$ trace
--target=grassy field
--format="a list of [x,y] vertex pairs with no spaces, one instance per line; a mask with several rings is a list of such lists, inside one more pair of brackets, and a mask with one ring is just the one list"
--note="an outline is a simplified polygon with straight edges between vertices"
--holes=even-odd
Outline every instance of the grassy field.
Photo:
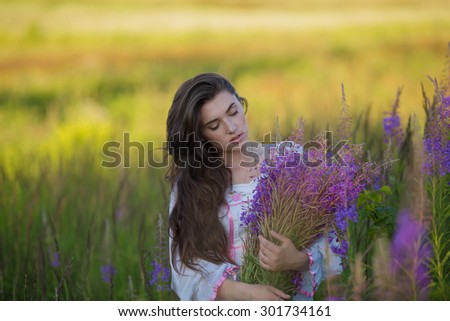
[[[0,0],[0,300],[41,299],[167,299],[148,285],[148,269],[158,241],[158,212],[166,219],[168,186],[163,181],[164,169],[106,169],[101,167],[103,144],[111,139],[121,141],[124,132],[130,132],[131,139],[159,147],[165,136],[165,120],[175,91],[182,81],[200,72],[211,71],[226,75],[249,102],[248,119],[252,138],[258,140],[273,129],[278,116],[282,134],[287,134],[300,116],[304,117],[310,133],[335,125],[340,112],[341,84],[345,86],[347,102],[356,121],[364,112],[368,119],[355,134],[355,141],[362,143],[380,160],[383,150],[382,119],[394,103],[397,88],[403,87],[399,111],[405,126],[408,115],[415,114],[422,129],[426,118],[422,108],[421,82],[428,91],[433,87],[427,75],[448,83],[449,1],[355,1],[279,1],[208,1],[104,0],[100,1]],[[100,266],[115,266],[114,283],[103,282]],[[59,264],[54,266],[54,253],[58,253]]]

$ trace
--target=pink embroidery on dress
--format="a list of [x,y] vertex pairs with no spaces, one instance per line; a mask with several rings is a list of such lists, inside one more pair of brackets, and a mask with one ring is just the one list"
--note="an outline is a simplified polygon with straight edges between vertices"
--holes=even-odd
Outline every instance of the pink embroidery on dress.
[[236,202],[241,201],[242,197],[242,194],[240,193],[233,193],[231,196],[232,201]]
[[236,252],[236,248],[234,244],[234,223],[232,214],[230,210],[230,206],[227,205],[227,214],[229,222],[229,242],[230,240],[229,249],[229,254],[231,258],[235,259]]
[[311,273],[312,277],[313,284],[311,292],[306,291],[308,290],[303,289],[303,281],[302,274],[300,273],[298,278],[296,291],[308,297],[313,297],[318,285],[315,279],[315,277],[316,273],[312,271],[312,266],[314,262],[314,260],[310,251],[306,250],[306,252],[309,257],[310,262],[309,263],[309,272]]
[[[237,280],[237,272],[241,269],[237,266],[231,266],[226,269],[221,277],[213,287],[213,292],[209,300],[211,301],[215,300],[217,296],[217,292],[219,288],[228,277],[235,281]],[[234,223],[232,214],[230,210],[230,205],[226,204],[227,215],[229,222],[229,233],[230,237],[229,252],[230,256],[235,260],[236,250],[240,248],[240,247],[234,245]],[[240,197],[239,200],[240,200],[242,196],[239,192]]]
[[231,276],[232,279],[235,280],[237,279],[237,272],[239,269],[239,267],[235,266],[233,267],[228,267],[224,272],[222,276],[217,282],[213,288],[213,292],[210,298],[208,299],[211,301],[215,300],[217,296],[217,292],[219,288],[227,278]]

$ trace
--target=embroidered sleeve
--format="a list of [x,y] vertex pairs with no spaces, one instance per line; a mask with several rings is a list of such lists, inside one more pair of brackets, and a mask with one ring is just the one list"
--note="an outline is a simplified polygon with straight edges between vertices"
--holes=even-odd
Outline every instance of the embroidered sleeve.
[[296,291],[301,294],[307,298],[312,298],[317,289],[318,286],[324,277],[323,273],[322,264],[322,255],[319,249],[318,244],[319,240],[310,247],[306,251],[309,257],[309,269],[298,274],[295,284],[296,286]]
[[295,283],[297,292],[302,295],[296,298],[305,300],[312,299],[319,285],[326,277],[342,273],[341,257],[333,252],[331,248],[334,244],[329,244],[326,237],[322,237],[315,242],[310,248],[306,249],[306,251],[310,259],[309,270],[299,273]]
[[219,265],[204,261],[198,261],[199,266],[201,266],[201,270],[197,271],[181,266],[180,272],[176,272],[172,265],[172,281],[171,286],[181,300],[198,300],[202,301],[209,300],[215,300],[219,288],[227,278],[236,279],[238,267],[228,263],[221,264]]

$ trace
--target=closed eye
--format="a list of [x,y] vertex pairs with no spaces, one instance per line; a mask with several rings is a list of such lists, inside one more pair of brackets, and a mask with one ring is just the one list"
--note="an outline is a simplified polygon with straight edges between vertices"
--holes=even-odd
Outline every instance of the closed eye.
[[237,114],[238,112],[238,110],[235,106],[230,115],[231,116],[233,116]]
[[219,124],[218,124],[214,127],[210,127],[210,129],[214,131],[218,129],[219,128]]
[[[205,127],[208,127],[209,129],[214,131],[218,129],[220,124],[218,120],[219,119],[215,119],[210,121],[205,124]],[[239,111],[238,110],[237,105],[236,107],[235,103],[232,103],[226,112],[229,116],[233,116],[237,115]],[[209,125],[214,124],[212,123],[217,122],[217,125],[213,127],[209,127]]]

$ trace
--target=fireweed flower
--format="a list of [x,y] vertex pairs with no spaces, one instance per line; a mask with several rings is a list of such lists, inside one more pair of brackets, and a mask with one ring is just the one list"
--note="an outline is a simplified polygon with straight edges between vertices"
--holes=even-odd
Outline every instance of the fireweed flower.
[[[304,157],[288,154],[300,149],[285,150],[282,154],[273,154],[273,158],[261,165],[261,175],[252,197],[241,217],[241,223],[246,228],[247,234],[244,244],[244,256],[241,268],[241,280],[248,283],[262,283],[272,285],[289,293],[300,286],[302,282],[301,273],[277,272],[264,272],[257,259],[259,248],[258,235],[262,234],[270,239],[270,230],[274,230],[290,239],[297,248],[307,248],[320,237],[328,235],[331,251],[345,257],[348,250],[348,245],[343,237],[346,232],[348,221],[357,222],[356,201],[358,196],[378,173],[374,164],[363,162],[362,146],[347,146],[339,153],[345,164],[326,159],[326,135],[317,136],[317,146],[322,146],[322,149],[314,148]],[[306,159],[310,162],[295,162],[299,159]],[[295,145],[303,143],[294,141]]]
[[450,140],[448,141],[447,142],[446,147],[444,151],[444,158],[445,170],[448,172],[446,173],[450,173]]
[[398,114],[399,102],[400,97],[401,93],[401,88],[397,92],[396,100],[393,106],[391,111],[386,114],[388,114],[383,120],[384,137],[385,143],[392,142],[398,146],[402,143],[404,136],[402,131],[400,118]]
[[391,140],[397,143],[401,143],[402,135],[402,130],[400,126],[400,117],[397,115],[393,115],[391,116],[385,117],[383,120],[383,127],[385,135],[385,142],[387,142]]
[[116,270],[114,266],[110,265],[104,265],[100,267],[101,275],[102,278],[105,283],[110,284],[112,283],[113,278],[116,274],[117,271]]
[[432,254],[431,248],[425,237],[425,229],[418,221],[414,220],[408,211],[402,211],[399,215],[397,221],[397,229],[392,241],[391,248],[392,261],[391,264],[392,271],[400,277],[403,276],[408,280],[412,278],[404,275],[408,273],[413,276],[418,287],[419,294],[423,296],[431,281],[428,272],[427,262]]
[[[357,222],[356,201],[358,196],[372,178],[370,164],[361,161],[362,152],[360,147],[355,146],[344,149],[343,158],[347,166],[341,166],[338,162],[326,167],[324,163],[317,167],[309,167],[302,163],[297,164],[297,166],[290,166],[293,157],[285,154],[261,166],[261,177],[256,188],[254,196],[247,209],[242,213],[241,220],[242,225],[248,227],[251,232],[257,234],[262,232],[263,221],[272,215],[275,206],[274,201],[283,198],[306,205],[296,209],[300,212],[304,212],[307,207],[315,219],[328,227],[335,226],[342,232],[346,231],[348,221]],[[303,225],[302,221],[297,221],[296,224]],[[304,231],[309,226],[303,226]],[[295,216],[291,219],[295,223]],[[301,245],[306,246],[305,241]]]
[[426,158],[423,166],[423,170],[427,175],[434,176],[436,175],[443,176],[450,172],[450,155],[449,132],[450,120],[449,116],[450,112],[449,97],[442,96],[440,101],[438,101],[431,106],[427,106],[427,122],[425,128],[424,141],[423,141]]
[[442,99],[441,101],[442,105],[441,110],[441,117],[446,128],[450,128],[450,96],[446,96],[442,95]]
[[169,278],[170,272],[168,268],[159,263],[154,260],[152,260],[151,264],[152,268],[150,274],[151,280],[150,278],[149,284],[150,286],[157,285],[157,290],[160,291],[170,291],[169,282]]
[[356,206],[357,205],[353,204],[352,205],[346,208],[339,209],[335,214],[335,221],[338,228],[342,230],[346,230],[347,229],[347,225],[349,220],[355,222],[357,221],[357,215]]
[[60,260],[59,253],[57,252],[53,252],[52,257],[51,266],[54,268],[56,268],[60,266]]
[[[339,239],[334,231],[332,231],[329,233],[328,242],[329,240],[331,250],[335,253],[339,255],[344,256],[347,254],[348,250],[348,242],[344,239],[340,240],[340,243],[338,243],[339,241]],[[340,244],[337,246],[338,245],[333,245],[333,240],[335,244]]]

